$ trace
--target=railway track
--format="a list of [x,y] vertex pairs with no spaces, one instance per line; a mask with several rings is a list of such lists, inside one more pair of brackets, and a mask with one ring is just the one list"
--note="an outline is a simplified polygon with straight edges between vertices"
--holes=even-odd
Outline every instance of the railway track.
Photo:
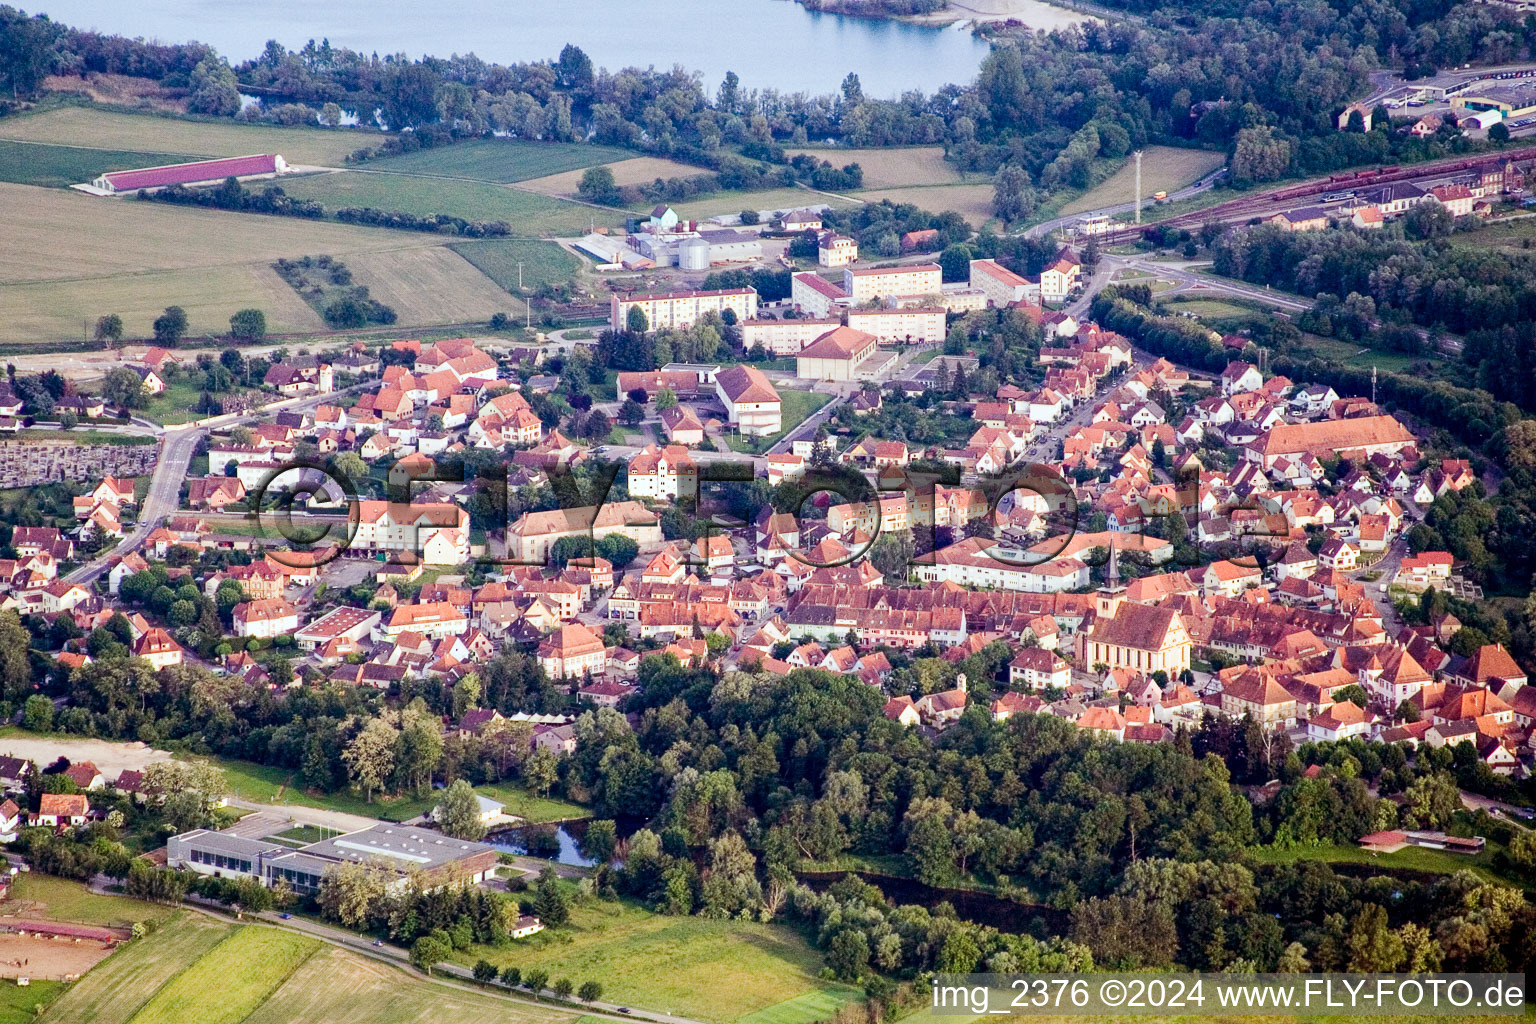
[[1244,196],[1201,210],[1179,215],[1151,224],[1127,227],[1099,236],[1100,242],[1111,244],[1135,239],[1152,227],[1194,228],[1212,220],[1228,222],[1277,213],[1289,208],[1295,200],[1321,196],[1334,191],[1363,188],[1391,182],[1434,178],[1480,166],[1492,159],[1504,161],[1523,161],[1536,159],[1536,147],[1527,147],[1499,153],[1446,159],[1408,166],[1394,166],[1321,178],[1287,189]]

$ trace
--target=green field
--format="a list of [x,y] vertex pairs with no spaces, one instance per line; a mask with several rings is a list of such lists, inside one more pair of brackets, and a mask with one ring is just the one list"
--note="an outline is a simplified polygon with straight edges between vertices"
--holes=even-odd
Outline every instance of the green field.
[[321,946],[319,940],[287,930],[260,926],[241,927],[161,988],[132,1018],[132,1024],[238,1024],[256,1010],[281,984]]
[[482,139],[366,162],[366,168],[399,173],[476,179],[496,183],[517,182],[629,158],[633,153],[614,147],[569,143],[552,143],[507,139]]
[[171,907],[115,896],[92,893],[85,884],[33,871],[18,875],[5,902],[0,906],[5,914],[42,917],[54,920],[101,926],[124,926],[138,921],[157,922],[170,918],[176,912]]
[[313,956],[245,1020],[244,1024],[467,1024],[572,1024],[577,1014],[563,1008],[529,1001],[503,998],[425,980],[407,974],[396,968],[328,946]]
[[560,284],[571,280],[582,267],[582,260],[554,242],[525,239],[485,239],[453,243],[448,246],[505,290],[517,295],[519,276],[518,263],[522,263],[521,279],[524,288],[532,292],[545,284]]
[[[240,926],[184,910],[146,938],[126,944],[65,991],[40,1019],[46,1024],[296,1024],[436,1024],[569,1024],[576,1015],[550,1006],[498,998],[416,978],[395,967],[358,956],[294,932],[261,926]],[[0,988],[0,1024],[33,1020],[30,1009],[37,999],[18,1004],[12,989]],[[33,994],[45,994],[34,981]]]
[[1456,234],[1451,240],[1454,245],[1476,248],[1528,248],[1536,243],[1536,218],[1525,217],[1501,222],[1488,223],[1477,231]]
[[1171,312],[1186,312],[1206,320],[1252,315],[1256,312],[1251,308],[1216,299],[1197,299],[1185,301],[1172,301],[1167,304]]
[[144,407],[136,411],[136,415],[164,425],[182,424],[204,417],[207,413],[196,411],[195,406],[202,394],[202,388],[182,378],[158,394],[150,396]]
[[796,931],[779,925],[660,916],[630,902],[590,902],[573,907],[570,927],[542,933],[504,948],[476,947],[457,957],[468,965],[483,956],[496,964],[545,969],[552,980],[564,977],[579,985],[588,978],[602,981],[605,1000],[712,1022],[734,1022],[750,1018],[755,1024],[806,1024],[832,1016],[828,1008],[860,998],[856,988],[818,979],[821,960]]
[[814,392],[790,390],[780,390],[782,431],[766,437],[756,438],[732,434],[726,435],[728,443],[733,450],[744,453],[757,453],[765,451],[810,416],[829,402],[832,396]]
[[515,236],[563,235],[572,236],[586,233],[592,223],[613,227],[622,226],[622,216],[574,203],[488,182],[398,174],[364,168],[285,179],[284,188],[292,195],[321,202],[329,214],[343,207],[366,207],[418,215],[444,214],[482,221],[508,221]]
[[64,990],[65,982],[32,979],[26,987],[19,986],[9,980],[0,980],[0,1024],[26,1024],[37,1019],[38,1009],[50,1005]]
[[[432,795],[389,798],[376,795],[371,804],[359,793],[347,792],[319,795],[302,791],[297,775],[285,769],[232,759],[212,758],[223,769],[230,794],[250,801],[278,805],[292,805],[339,811],[399,822],[429,811],[437,799]],[[476,787],[477,792],[504,803],[508,813],[536,822],[588,817],[591,812],[580,805],[559,799],[535,797],[522,787],[504,783]]]
[[126,151],[144,151],[177,154],[177,159],[185,160],[208,156],[223,157],[262,153],[280,154],[290,163],[339,166],[347,154],[380,141],[381,135],[361,131],[243,124],[232,119],[200,120],[128,113],[84,106],[68,106],[33,114],[12,116],[0,121],[0,138]]
[[[1161,146],[1149,146],[1142,153],[1142,198],[1148,202],[1157,191],[1172,192],[1194,182],[1225,163],[1225,155],[1221,153]],[[1133,159],[1127,159],[1120,170],[1086,193],[1061,207],[1060,214],[1067,215],[1130,202],[1135,198],[1135,165]]]
[[715,216],[738,213],[745,208],[758,211],[789,210],[811,206],[847,207],[855,204],[828,194],[804,189],[785,188],[760,191],[724,191],[679,203],[670,204],[682,219],[704,219]]
[[1384,372],[1401,372],[1415,365],[1438,360],[1439,356],[1433,352],[1411,355],[1399,352],[1388,352],[1309,334],[1304,334],[1305,346],[1321,358],[1331,359],[1352,367],[1375,367]]
[[582,805],[558,798],[535,796],[526,789],[509,783],[483,785],[475,787],[477,793],[503,803],[506,812],[532,822],[558,821],[591,817],[591,811]]
[[88,183],[103,172],[185,161],[185,155],[97,149],[0,140],[0,181],[50,187],[65,187],[78,183]]
[[234,926],[191,911],[180,911],[148,937],[125,944],[70,987],[42,1019],[50,1024],[126,1024],[158,990],[185,968],[215,948],[234,931]]
[[1524,887],[1518,879],[1498,875],[1492,868],[1496,851],[1491,841],[1483,852],[1472,856],[1414,847],[1408,847],[1392,853],[1373,853],[1355,846],[1330,845],[1287,848],[1264,846],[1250,848],[1247,853],[1256,861],[1266,864],[1286,864],[1303,860],[1333,863],[1367,864],[1384,868],[1399,868],[1437,874],[1452,874],[1464,870],[1471,871],[1487,882]]

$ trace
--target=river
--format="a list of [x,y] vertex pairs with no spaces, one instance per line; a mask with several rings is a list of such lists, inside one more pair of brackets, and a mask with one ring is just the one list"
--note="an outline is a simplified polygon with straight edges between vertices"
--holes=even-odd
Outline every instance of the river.
[[203,41],[235,63],[258,56],[269,38],[297,51],[311,38],[367,53],[447,56],[472,51],[485,60],[505,63],[554,58],[567,42],[582,47],[600,68],[680,66],[700,72],[711,96],[728,69],[736,72],[746,87],[819,94],[836,92],[847,72],[857,72],[866,96],[892,98],[909,89],[933,92],[946,83],[970,83],[989,48],[962,26],[928,26],[811,12],[789,0],[516,0],[500,3],[472,0],[272,0],[261,3],[233,3],[228,0],[142,0],[129,4],[104,4],[97,0],[46,0],[31,6],[70,26],[166,42]]

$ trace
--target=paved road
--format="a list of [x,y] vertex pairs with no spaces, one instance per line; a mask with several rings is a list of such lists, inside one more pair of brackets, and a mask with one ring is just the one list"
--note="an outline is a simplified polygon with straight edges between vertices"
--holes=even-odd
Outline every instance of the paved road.
[[112,557],[125,555],[140,548],[162,519],[179,510],[180,490],[188,475],[189,466],[199,441],[215,427],[224,428],[253,423],[265,416],[279,412],[305,410],[336,399],[339,395],[368,386],[360,384],[341,391],[286,400],[238,416],[222,417],[212,426],[162,429],[161,452],[151,479],[150,489],[139,512],[136,527],[114,547],[103,551],[93,560],[79,567],[64,578],[71,583],[89,584],[107,570]]

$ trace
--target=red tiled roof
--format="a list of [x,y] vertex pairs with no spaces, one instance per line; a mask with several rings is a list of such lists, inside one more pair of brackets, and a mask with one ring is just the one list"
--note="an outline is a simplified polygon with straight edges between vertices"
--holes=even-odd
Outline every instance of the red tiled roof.
[[276,155],[261,154],[239,157],[184,163],[108,173],[104,176],[113,188],[120,191],[217,180],[225,178],[274,173],[276,169]]

